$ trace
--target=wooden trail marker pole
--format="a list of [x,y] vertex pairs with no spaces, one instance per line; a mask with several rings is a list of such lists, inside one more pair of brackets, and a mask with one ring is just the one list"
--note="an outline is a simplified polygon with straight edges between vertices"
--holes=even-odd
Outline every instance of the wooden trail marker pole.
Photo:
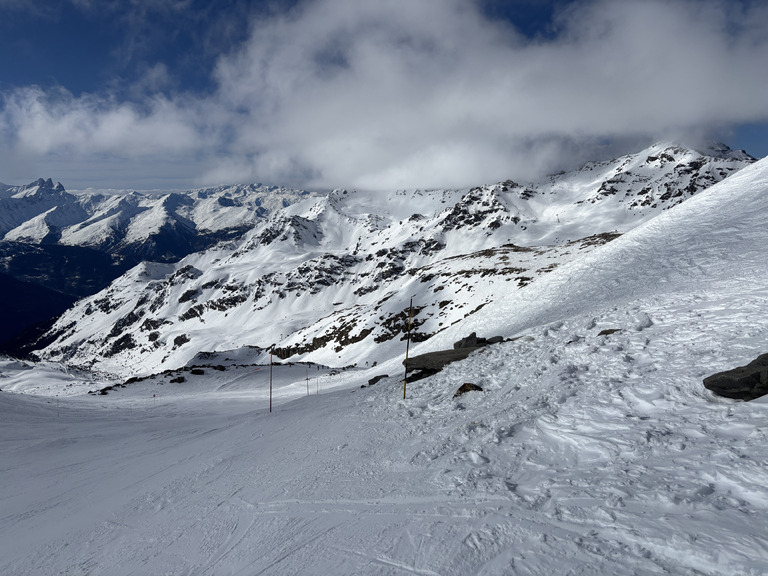
[[409,315],[407,333],[407,340],[405,362],[404,384],[403,389],[403,399],[407,398],[406,397],[407,375],[407,368],[409,349],[410,339],[410,335],[412,316],[412,302],[413,298],[411,296],[409,310]]
[[272,411],[272,395],[273,373],[273,350],[274,346],[272,346],[270,350],[270,395],[269,408],[270,414]]

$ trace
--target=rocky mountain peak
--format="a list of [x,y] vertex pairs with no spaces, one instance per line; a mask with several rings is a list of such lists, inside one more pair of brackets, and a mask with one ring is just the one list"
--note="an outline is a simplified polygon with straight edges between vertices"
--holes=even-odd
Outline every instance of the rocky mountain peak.
[[57,182],[54,186],[53,180],[50,178],[46,179],[40,178],[39,179],[26,185],[19,187],[17,195],[31,195],[36,193],[47,194],[61,194],[65,193],[65,189],[61,182]]

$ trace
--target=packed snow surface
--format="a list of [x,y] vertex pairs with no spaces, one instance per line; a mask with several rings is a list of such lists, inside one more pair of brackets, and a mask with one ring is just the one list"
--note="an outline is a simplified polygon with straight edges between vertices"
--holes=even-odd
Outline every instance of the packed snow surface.
[[[701,386],[702,377],[749,362],[768,348],[768,225],[768,161],[763,160],[518,291],[514,299],[496,301],[462,323],[410,348],[412,354],[441,347],[475,328],[481,336],[501,335],[515,339],[483,349],[431,378],[409,383],[404,400],[401,356],[373,368],[335,371],[313,365],[275,366],[273,412],[269,412],[269,368],[231,360],[217,368],[163,374],[90,396],[81,392],[97,388],[91,374],[57,372],[56,365],[28,366],[8,360],[0,364],[0,565],[1,574],[357,574],[486,575],[604,574],[759,575],[768,572],[768,397],[748,403],[717,398]],[[484,388],[454,399],[454,391],[466,381]],[[38,373],[48,381],[60,379],[59,391],[35,382]],[[390,376],[369,387],[367,381],[380,373]]]

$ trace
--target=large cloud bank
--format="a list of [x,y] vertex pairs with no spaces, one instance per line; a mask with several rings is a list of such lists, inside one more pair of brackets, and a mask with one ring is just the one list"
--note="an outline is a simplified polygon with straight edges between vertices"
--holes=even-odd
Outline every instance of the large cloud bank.
[[[288,12],[253,21],[247,42],[220,58],[212,73],[216,89],[206,96],[143,91],[144,96],[123,100],[109,93],[74,96],[62,89],[18,88],[4,93],[0,115],[1,148],[7,164],[65,165],[109,177],[119,165],[135,175],[143,169],[161,178],[194,178],[199,184],[257,181],[326,188],[341,186],[371,188],[462,186],[510,178],[526,179],[583,157],[606,143],[706,135],[739,123],[768,120],[768,76],[763,72],[768,58],[768,5],[730,1],[604,0],[571,3],[557,15],[552,34],[532,39],[519,35],[510,23],[486,18],[476,3],[468,0],[389,0],[383,3],[354,0],[318,0],[300,3]],[[166,74],[161,65],[151,73]]]

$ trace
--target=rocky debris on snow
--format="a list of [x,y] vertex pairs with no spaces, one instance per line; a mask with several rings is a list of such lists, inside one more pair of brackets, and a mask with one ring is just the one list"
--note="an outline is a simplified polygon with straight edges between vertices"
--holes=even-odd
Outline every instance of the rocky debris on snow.
[[97,391],[89,390],[88,394],[106,395],[111,391],[117,388],[125,388],[125,384],[116,384],[112,385],[109,385],[100,389]]
[[413,372],[413,376],[408,377],[411,381],[421,379],[439,372],[449,363],[465,359],[474,351],[488,345],[498,343],[504,341],[503,337],[499,336],[492,337],[487,339],[478,337],[474,331],[468,336],[454,343],[454,349],[437,351],[415,356],[407,360],[407,369],[408,373]]
[[458,389],[453,396],[454,399],[468,392],[473,391],[483,391],[483,388],[473,383],[464,383]]
[[768,394],[768,353],[759,356],[747,365],[711,375],[703,380],[704,386],[711,391],[720,396],[748,401]]
[[599,332],[597,336],[605,336],[613,334],[619,332],[621,332],[621,329],[611,328],[613,329],[605,329]]
[[479,338],[474,331],[468,336],[454,343],[454,349],[471,348],[476,348],[488,345],[503,342],[503,336],[495,336],[487,339],[485,338]]
[[431,352],[415,356],[409,359],[407,364],[408,372],[415,371],[422,371],[434,374],[440,371],[448,364],[455,361],[462,360],[469,356],[472,352],[478,349],[478,347],[465,347],[463,348]]
[[381,374],[383,375],[378,375],[368,381],[368,385],[370,386],[374,385],[380,381],[385,378],[389,378],[387,374]]
[[504,223],[510,223],[516,225],[521,221],[521,217],[506,207],[499,197],[499,189],[504,187],[493,186],[491,187],[479,187],[473,188],[458,202],[450,209],[446,213],[442,221],[442,227],[446,231],[462,228],[473,227],[484,228],[489,232],[501,227]]

